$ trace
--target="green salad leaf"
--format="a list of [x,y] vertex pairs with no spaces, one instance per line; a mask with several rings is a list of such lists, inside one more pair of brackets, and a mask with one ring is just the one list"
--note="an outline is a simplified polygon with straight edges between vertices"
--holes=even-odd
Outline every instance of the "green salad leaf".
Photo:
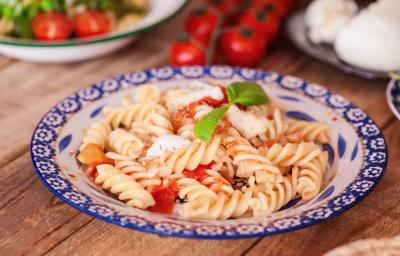
[[267,95],[260,85],[256,83],[252,82],[236,82],[229,85],[227,89],[227,93],[230,104],[237,103],[241,104],[247,106],[258,105],[268,103],[269,99]]
[[204,141],[210,141],[218,124],[221,120],[232,104],[241,104],[245,106],[259,105],[268,103],[269,101],[268,95],[267,95],[259,84],[251,82],[236,82],[230,84],[227,88],[226,92],[228,97],[229,105],[215,109],[201,118],[195,126],[194,131],[195,136]]
[[204,141],[210,141],[217,126],[220,121],[228,110],[229,106],[228,106],[217,108],[205,115],[199,120],[194,129],[194,134],[199,138]]

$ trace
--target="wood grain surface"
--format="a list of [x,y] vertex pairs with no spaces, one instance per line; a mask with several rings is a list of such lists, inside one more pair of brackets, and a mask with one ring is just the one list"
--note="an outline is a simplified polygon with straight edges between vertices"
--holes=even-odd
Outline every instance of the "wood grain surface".
[[259,67],[264,69],[292,75],[321,84],[353,101],[373,118],[384,132],[389,148],[389,164],[383,179],[376,189],[360,204],[338,216],[308,228],[288,233],[262,238],[231,240],[200,240],[165,237],[137,232],[112,225],[86,215],[63,203],[44,187],[36,176],[31,165],[29,153],[30,136],[39,119],[52,106],[60,100],[78,89],[105,78],[122,73],[168,64],[168,49],[176,34],[177,27],[181,26],[182,20],[187,13],[187,9],[177,17],[162,27],[147,33],[134,43],[125,49],[108,56],[86,62],[61,65],[40,64],[21,62],[0,57],[0,251],[0,255],[191,255],[320,255],[333,248],[357,239],[393,236],[400,233],[400,206],[399,202],[400,186],[400,125],[387,106],[385,99],[385,88],[387,81],[369,81],[342,73],[305,55],[291,46],[284,38],[270,50],[269,55]]

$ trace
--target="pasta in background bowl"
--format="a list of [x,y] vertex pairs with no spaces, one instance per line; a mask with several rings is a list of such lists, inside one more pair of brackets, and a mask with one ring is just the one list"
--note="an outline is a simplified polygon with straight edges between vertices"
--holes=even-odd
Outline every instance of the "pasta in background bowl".
[[[174,236],[198,238],[241,238],[275,234],[308,226],[337,215],[360,201],[369,193],[382,177],[387,161],[387,150],[384,138],[376,124],[361,110],[344,98],[331,92],[319,85],[306,82],[296,77],[280,75],[274,72],[219,66],[206,67],[195,66],[178,68],[164,67],[123,75],[100,82],[81,90],[62,101],[46,114],[37,127],[32,138],[31,153],[33,164],[40,179],[51,191],[67,203],[86,213],[111,223],[142,231]],[[191,219],[178,213],[185,203],[185,196],[177,200],[173,214],[163,214],[139,209],[129,206],[98,186],[76,159],[77,155],[91,123],[98,122],[112,110],[128,99],[137,97],[138,85],[151,84],[162,91],[170,90],[178,86],[184,88],[195,81],[227,85],[232,82],[247,81],[258,82],[285,115],[284,120],[292,120],[287,124],[294,129],[296,123],[303,123],[295,120],[325,122],[330,130],[329,142],[323,140],[319,149],[328,155],[327,166],[319,193],[306,200],[296,197],[283,200],[286,204],[278,212],[251,215],[247,213],[239,218],[220,220]],[[114,142],[125,130],[116,125],[113,129]],[[243,179],[235,178],[233,182],[235,186],[242,186]],[[128,203],[130,198],[125,196],[121,199]],[[147,208],[151,203],[138,208]],[[118,172],[118,168],[109,172]],[[117,195],[122,196],[117,188]]]

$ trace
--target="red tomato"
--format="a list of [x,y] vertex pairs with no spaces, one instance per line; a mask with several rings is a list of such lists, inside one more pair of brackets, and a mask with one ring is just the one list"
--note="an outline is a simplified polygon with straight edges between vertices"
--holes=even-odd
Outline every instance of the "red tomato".
[[195,169],[191,171],[187,170],[184,170],[182,173],[185,177],[195,179],[200,182],[202,181],[209,176],[209,175],[205,173],[206,169],[210,168],[214,163],[215,162],[212,162],[206,165],[200,165]]
[[277,16],[280,20],[281,19],[285,18],[288,12],[289,6],[287,6],[283,0],[252,0],[252,4],[257,8],[261,8],[270,13]]
[[235,8],[237,5],[234,0],[207,0],[208,3],[213,6],[222,13],[227,14],[225,13],[229,13],[235,10]]
[[241,66],[254,66],[258,64],[263,58],[266,51],[266,41],[263,35],[256,31],[252,29],[245,27],[241,27],[239,28],[235,28],[222,34],[220,38],[218,43],[220,51],[222,52],[228,64],[232,65]]
[[257,10],[251,9],[246,11],[239,17],[238,22],[240,25],[252,28],[265,36],[267,40],[271,42],[275,40],[278,35],[280,28],[280,22],[273,16],[259,9]]
[[177,41],[173,44],[171,49],[170,58],[171,64],[176,66],[189,65],[204,65],[206,62],[206,55],[204,49],[193,41],[185,37],[183,37]]
[[63,40],[68,39],[72,32],[72,26],[66,15],[56,12],[45,12],[39,14],[33,19],[32,24],[32,29],[34,34],[36,38],[43,40]]
[[185,28],[186,32],[199,41],[205,45],[208,45],[209,42],[216,25],[218,18],[214,11],[203,7],[193,10],[186,20],[185,24]]
[[105,13],[101,11],[92,10],[88,10],[81,13],[79,13],[74,16],[74,26],[76,34],[80,37],[86,37],[93,36],[109,32],[111,29],[111,21],[109,17]]
[[156,203],[156,204],[148,208],[150,211],[155,212],[170,214],[173,212],[174,204],[175,199],[177,194],[175,190],[175,188],[169,187],[161,187],[157,188],[151,193]]

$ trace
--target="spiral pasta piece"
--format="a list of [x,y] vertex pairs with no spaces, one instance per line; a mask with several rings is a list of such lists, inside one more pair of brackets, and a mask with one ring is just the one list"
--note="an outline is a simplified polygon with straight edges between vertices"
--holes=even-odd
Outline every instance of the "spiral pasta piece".
[[149,84],[145,85],[143,85],[138,87],[135,93],[135,99],[137,103],[151,103],[151,102],[155,103],[159,103],[161,98],[161,90],[153,85]]
[[267,176],[269,181],[277,181],[281,179],[281,174],[279,168],[273,165],[271,161],[266,157],[260,155],[257,149],[253,147],[249,141],[240,136],[237,130],[233,128],[229,128],[228,133],[226,137],[224,137],[223,143],[228,153],[233,159],[233,164],[238,166],[236,173],[236,176],[241,177],[248,177],[252,175],[257,171],[262,172]]
[[294,165],[296,166],[303,165],[307,163],[319,155],[321,152],[320,148],[312,142],[304,143],[296,144],[288,143],[283,146],[277,143],[276,143],[269,148],[266,153],[265,156],[272,161],[273,164],[283,166],[290,166]]
[[198,141],[193,143],[188,147],[180,149],[171,155],[166,157],[163,161],[171,171],[173,173],[181,173],[185,169],[191,171],[198,167],[201,164],[206,165],[213,161],[219,146],[221,142],[221,138],[217,136],[212,139],[211,142]]
[[262,216],[275,212],[285,205],[291,200],[295,198],[297,193],[297,172],[292,175],[288,175],[283,177],[283,181],[279,183],[272,183],[266,184],[266,191],[262,192],[255,193],[251,200],[250,205],[252,209],[254,217]]
[[221,194],[218,195],[217,200],[213,201],[208,201],[208,209],[206,213],[200,214],[197,212],[192,210],[204,203],[200,200],[196,200],[187,202],[184,206],[186,206],[183,216],[186,218],[197,219],[201,219],[212,220],[219,219],[223,220],[232,217],[239,217],[246,213],[250,208],[250,204],[252,196],[252,189],[248,189],[244,192],[239,190],[235,190],[231,195]]
[[119,107],[109,107],[104,109],[104,113],[106,117],[106,119],[111,125],[114,129],[120,127],[121,124],[127,129],[131,128],[132,122],[137,121],[143,121],[144,123],[162,127],[172,132],[173,128],[169,118],[169,114],[167,110],[161,105],[155,103],[149,102],[151,103],[141,103],[135,104]]
[[109,145],[110,149],[122,155],[127,156],[131,158],[137,158],[141,153],[144,145],[140,139],[133,134],[126,131],[122,129],[115,129],[110,133],[108,137]]
[[94,144],[98,145],[103,149],[105,148],[107,144],[107,140],[108,136],[111,131],[111,127],[108,122],[104,119],[101,119],[91,124],[85,132],[85,135],[79,150],[82,151],[84,147],[88,144]]
[[138,183],[131,177],[123,173],[111,165],[105,164],[99,165],[97,167],[98,176],[95,178],[95,182],[103,187],[103,189],[108,190],[112,193],[117,195],[119,200],[125,201],[127,205],[139,208],[144,209],[155,204],[155,201],[151,194],[147,191]]
[[202,184],[206,186],[213,191],[218,194],[219,193],[224,193],[228,195],[229,195],[233,194],[234,190],[231,184],[217,171],[208,169],[205,173],[209,176],[207,177],[201,181]]
[[298,174],[297,190],[298,192],[304,200],[309,200],[315,197],[320,191],[323,181],[323,175],[325,170],[327,166],[328,158],[328,153],[325,151],[309,162],[305,164],[294,168],[298,168],[299,176]]
[[161,186],[163,181],[161,177],[158,176],[158,169],[148,170],[142,165],[128,157],[113,152],[109,152],[105,155],[114,161],[114,166],[123,173],[128,175],[132,177],[135,181],[142,185],[146,190],[150,191],[157,186]]
[[328,143],[330,139],[329,131],[329,127],[326,123],[318,122],[301,121],[292,119],[286,120],[287,126],[285,133],[286,137],[289,142],[296,142],[298,143],[302,141],[310,142],[323,143]]

